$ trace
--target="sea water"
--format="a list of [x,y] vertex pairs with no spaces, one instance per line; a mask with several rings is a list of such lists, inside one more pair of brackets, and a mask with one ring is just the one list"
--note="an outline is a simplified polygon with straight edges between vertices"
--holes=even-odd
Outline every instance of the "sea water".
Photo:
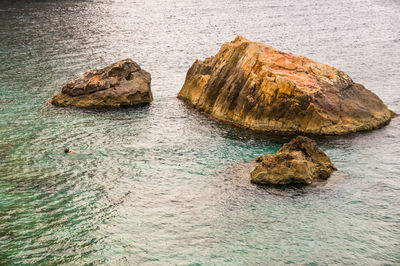
[[[301,264],[315,265],[338,264],[400,264],[400,119],[396,118],[382,129],[347,136],[317,138],[318,144],[330,157],[339,170],[327,183],[301,188],[265,188],[250,183],[251,161],[257,156],[275,152],[291,138],[251,132],[216,121],[181,102],[176,96],[183,84],[186,72],[194,61],[216,54],[220,46],[239,34],[251,40],[266,43],[286,52],[302,55],[339,68],[377,94],[394,111],[400,114],[400,2],[396,0],[270,1],[208,1],[177,0],[155,1],[133,0],[61,1],[10,1],[0,2],[0,264],[74,264],[220,265]],[[151,73],[154,102],[144,107],[94,111],[52,107],[46,103],[65,83],[87,71],[103,67],[124,58],[131,58]],[[62,152],[66,146],[82,153],[66,155]]]

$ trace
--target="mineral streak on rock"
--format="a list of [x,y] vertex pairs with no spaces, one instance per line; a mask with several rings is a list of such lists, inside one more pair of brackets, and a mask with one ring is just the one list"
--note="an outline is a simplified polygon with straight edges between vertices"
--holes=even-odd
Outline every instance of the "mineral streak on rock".
[[153,99],[152,93],[150,87],[151,79],[151,75],[140,67],[139,65],[130,59],[126,59],[117,62],[102,69],[88,72],[76,79],[67,83],[62,89],[62,91],[54,96],[50,102],[55,105],[59,106],[90,107],[109,107],[132,106],[140,104],[150,103]]
[[236,125],[256,130],[273,132],[290,133],[325,134],[342,134],[379,128],[388,123],[394,115],[378,97],[362,85],[354,82],[347,74],[330,66],[318,63],[305,57],[282,52],[270,46],[256,42],[252,42],[238,35],[234,41],[223,44],[216,56],[207,58],[203,61],[196,60],[187,72],[186,80],[177,97],[188,102],[197,109],[204,111],[221,120],[230,122]]
[[256,158],[259,163],[255,169],[251,173],[251,182],[264,185],[293,185],[297,184],[308,185],[317,179],[327,179],[333,171],[337,170],[328,157],[322,150],[318,149],[316,142],[306,137],[298,136],[298,137],[283,145],[281,149],[275,155],[267,154],[264,156]]

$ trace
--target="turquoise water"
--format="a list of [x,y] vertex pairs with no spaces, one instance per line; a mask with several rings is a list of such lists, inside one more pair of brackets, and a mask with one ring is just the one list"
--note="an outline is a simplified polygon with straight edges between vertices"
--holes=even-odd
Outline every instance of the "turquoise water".
[[[212,119],[188,107],[176,98],[185,78],[186,71],[194,61],[215,54],[222,43],[232,40],[238,34],[339,68],[380,96],[391,109],[400,114],[399,72],[400,58],[400,3],[394,0],[330,1],[323,4],[315,1],[172,1],[0,1],[0,264],[111,264],[186,265],[329,264],[400,264],[400,119],[396,118],[388,126],[372,132],[341,137],[318,138],[318,143],[340,170],[327,183],[309,187],[280,189],[259,187],[249,182],[250,163],[256,156],[275,151],[289,139],[240,130]],[[93,111],[54,108],[46,103],[65,83],[86,71],[104,66],[124,58],[131,58],[152,74],[153,103],[146,107]],[[62,151],[67,146],[83,153],[66,155]]]

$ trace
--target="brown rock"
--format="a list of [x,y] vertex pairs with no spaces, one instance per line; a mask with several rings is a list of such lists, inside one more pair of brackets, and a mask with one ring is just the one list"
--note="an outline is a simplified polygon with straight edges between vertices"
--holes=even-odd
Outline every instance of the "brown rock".
[[76,79],[68,83],[63,87],[61,92],[55,95],[50,102],[55,105],[60,106],[69,106],[90,108],[91,107],[109,107],[132,106],[140,104],[150,103],[153,99],[152,93],[150,89],[151,75],[140,67],[139,65],[130,59],[125,59],[110,65],[102,69],[88,72]]
[[336,168],[332,163],[329,158],[322,150],[318,149],[316,142],[306,137],[298,136],[298,137],[283,145],[276,155],[266,154],[265,156],[256,158],[259,163],[255,169],[251,173],[251,182],[264,185],[283,185],[302,184],[307,185],[312,183],[316,179],[327,179]]
[[211,114],[215,118],[255,130],[274,132],[320,134],[343,134],[351,132],[375,129],[387,124],[394,115],[376,95],[360,84],[356,83],[345,73],[330,66],[318,63],[305,57],[282,52],[270,46],[256,42],[252,42],[238,35],[234,41],[224,44],[216,56],[210,57],[202,61],[196,60],[187,73],[185,82],[177,97],[188,102],[196,108]]

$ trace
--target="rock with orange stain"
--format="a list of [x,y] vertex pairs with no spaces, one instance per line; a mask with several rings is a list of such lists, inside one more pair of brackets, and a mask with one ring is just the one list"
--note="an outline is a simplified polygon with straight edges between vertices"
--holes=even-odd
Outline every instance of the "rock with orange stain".
[[196,60],[187,73],[185,82],[178,96],[198,109],[206,112],[218,119],[230,122],[236,125],[256,130],[283,133],[336,134],[342,134],[379,128],[388,123],[395,114],[373,93],[360,84],[356,83],[345,73],[333,67],[319,63],[305,57],[282,52],[270,46],[256,42],[252,42],[238,35],[235,40],[222,46],[216,56],[209,57],[203,61]]
[[109,107],[132,106],[151,102],[153,99],[152,93],[150,88],[151,78],[150,74],[144,70],[136,63],[130,59],[120,61],[101,69],[88,72],[76,79],[68,83],[63,87],[61,92],[55,95],[50,102],[55,105],[60,106],[69,106],[89,108],[98,107]]

